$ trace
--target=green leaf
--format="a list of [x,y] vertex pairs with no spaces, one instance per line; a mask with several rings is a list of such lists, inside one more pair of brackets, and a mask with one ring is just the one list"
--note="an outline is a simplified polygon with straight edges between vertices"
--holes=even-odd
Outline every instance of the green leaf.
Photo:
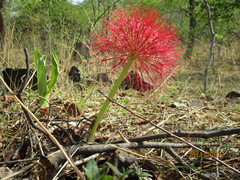
[[152,175],[148,173],[142,173],[138,176],[141,177],[152,177]]
[[240,106],[236,105],[235,104],[234,108],[239,111],[240,111]]
[[118,177],[122,176],[122,174],[118,169],[118,168],[111,164],[112,163],[107,162],[106,163]]
[[103,175],[105,176],[102,176],[100,180],[113,180],[113,176],[107,175]]
[[[57,82],[59,75],[59,64],[57,56],[55,53],[52,53],[52,68],[50,80],[48,85],[47,76],[47,74],[46,57],[42,55],[38,49],[37,48],[34,52],[34,62],[37,70],[38,82],[38,92],[39,96],[43,97],[43,98],[40,98],[39,102],[40,106],[44,108],[48,106],[47,101],[45,100],[49,100],[50,92],[51,94],[52,90]],[[45,99],[43,99],[44,97]]]
[[57,82],[59,75],[59,63],[58,58],[55,52],[52,52],[52,67],[51,74],[51,78],[49,82],[48,91],[48,93],[52,93],[51,92],[53,88]]
[[[46,57],[42,55],[38,49],[37,48],[34,52],[34,60],[37,71],[38,83],[38,94],[43,97],[47,97],[46,96],[48,92],[47,79],[46,73],[47,71],[46,64]],[[41,106],[46,103],[44,99],[40,98],[40,106]]]
[[96,161],[92,159],[90,160],[89,160],[85,168],[84,167],[86,174],[86,175],[88,179],[89,180],[94,180],[98,179],[99,175],[100,175],[100,171],[98,167],[96,162],[94,162]]
[[120,178],[122,180],[126,179],[127,178],[129,174],[133,172],[133,170],[129,169],[130,170],[126,170],[124,169],[122,174]]

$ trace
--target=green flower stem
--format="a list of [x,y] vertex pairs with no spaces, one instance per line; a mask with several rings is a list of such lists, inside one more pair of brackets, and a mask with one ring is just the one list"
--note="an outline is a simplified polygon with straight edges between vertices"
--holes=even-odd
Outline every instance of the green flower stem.
[[[119,77],[115,83],[108,96],[110,99],[114,99],[113,98],[119,88],[127,73],[132,65],[134,61],[135,56],[133,55],[132,55],[130,60],[127,63],[124,68]],[[106,99],[101,109],[98,114],[96,119],[92,127],[89,139],[89,141],[93,141],[94,140],[94,136],[96,132],[97,128],[100,123],[102,118],[110,103],[109,99]]]

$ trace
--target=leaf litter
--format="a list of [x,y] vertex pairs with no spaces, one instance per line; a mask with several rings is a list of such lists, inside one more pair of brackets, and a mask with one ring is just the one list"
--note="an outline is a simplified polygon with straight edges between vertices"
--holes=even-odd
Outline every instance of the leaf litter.
[[[228,129],[239,126],[239,109],[233,107],[238,107],[240,100],[236,99],[232,100],[226,99],[221,96],[214,95],[212,100],[199,96],[177,96],[178,93],[162,98],[164,96],[157,92],[148,92],[144,93],[129,89],[125,91],[119,89],[119,94],[114,98],[117,102],[130,109],[137,114],[146,118],[172,132],[185,131],[211,131],[215,130]],[[40,159],[41,165],[35,166],[19,174],[15,178],[38,178],[42,179],[52,177],[50,174],[58,170],[42,158],[58,150],[48,139],[28,124],[24,114],[17,103],[8,96],[4,98],[1,96],[1,105],[0,148],[1,172],[8,173],[16,172]],[[48,114],[41,113],[37,108],[32,97],[25,95],[25,101],[30,109],[34,109],[35,113],[39,118],[65,148],[78,144],[84,146],[88,137],[91,123],[105,98],[95,90],[102,87],[89,87],[89,89],[81,91],[79,96],[73,94],[59,99],[56,92]],[[133,150],[137,153],[145,156],[148,158],[135,158],[135,165],[144,171],[153,174],[152,179],[156,179],[183,178],[187,179],[191,177],[194,179],[198,173],[204,170],[204,173],[210,177],[216,175],[216,168],[220,172],[219,177],[237,178],[239,175],[211,160],[211,158],[190,148],[178,148],[175,150],[184,161],[198,170],[198,172],[188,171],[184,167],[178,166],[179,162],[163,149],[153,148],[142,148]],[[126,139],[134,137],[158,134],[162,134],[163,132],[128,112],[115,104],[111,104],[101,123],[95,136],[96,142],[102,144],[122,139],[118,132],[120,132]],[[239,134],[217,137],[208,139],[185,137],[190,143],[201,142],[204,150],[213,153],[221,159],[237,169],[240,169],[239,149],[240,145],[239,140]],[[166,142],[179,143],[179,141],[173,138],[162,138],[152,142]],[[114,155],[105,153],[101,158],[102,160],[98,162],[100,167],[102,163],[110,161],[109,158]],[[75,177],[72,170],[66,172],[62,177]],[[84,104],[81,104],[81,97],[89,96],[89,92],[92,94]],[[86,158],[88,155],[77,155],[74,160]],[[84,172],[83,165],[78,165],[79,169]],[[45,168],[49,168],[52,172],[47,172]],[[213,146],[203,145],[209,143]],[[74,85],[70,88],[74,91]],[[27,160],[22,162],[18,160]],[[63,93],[60,97],[64,97]]]

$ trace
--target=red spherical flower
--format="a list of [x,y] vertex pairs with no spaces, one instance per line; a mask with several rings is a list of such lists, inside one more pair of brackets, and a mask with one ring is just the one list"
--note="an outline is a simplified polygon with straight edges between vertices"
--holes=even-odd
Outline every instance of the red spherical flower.
[[96,55],[100,58],[100,62],[106,62],[108,67],[114,68],[123,66],[134,56],[134,63],[132,67],[132,70],[140,75],[142,79],[155,85],[165,80],[165,78],[172,74],[175,70],[178,64],[181,49],[177,48],[180,44],[179,35],[176,29],[174,29],[172,24],[165,19],[160,17],[160,12],[154,9],[134,6],[133,8],[121,8],[110,13],[108,20],[106,19],[97,33],[92,34],[91,43],[91,48]]

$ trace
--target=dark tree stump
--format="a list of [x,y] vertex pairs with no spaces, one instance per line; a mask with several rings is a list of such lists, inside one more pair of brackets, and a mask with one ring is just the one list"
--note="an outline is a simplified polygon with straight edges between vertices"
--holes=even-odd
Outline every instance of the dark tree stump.
[[[6,69],[2,71],[4,80],[9,87],[13,90],[15,91],[20,89],[21,85],[23,84],[24,78],[25,77],[27,73],[27,69],[25,68],[6,68]],[[29,83],[28,86],[29,87],[33,90],[37,90],[38,87],[37,82],[38,82],[37,78],[37,74],[34,69],[30,69],[29,76],[29,78],[33,77],[32,78]]]

